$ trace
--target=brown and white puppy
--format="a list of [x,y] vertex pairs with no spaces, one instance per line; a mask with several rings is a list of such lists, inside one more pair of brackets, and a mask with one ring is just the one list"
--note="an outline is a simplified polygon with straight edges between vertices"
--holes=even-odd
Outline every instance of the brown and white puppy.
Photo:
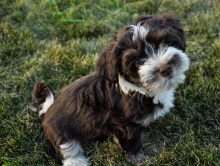
[[53,145],[59,158],[62,162],[64,166],[86,166],[91,164],[83,154],[82,144],[95,140],[103,140],[112,135],[117,140],[123,152],[125,152],[132,163],[136,164],[144,159],[140,151],[142,144],[141,136],[143,128],[149,125],[149,123],[164,115],[173,107],[174,93],[177,86],[184,81],[185,76],[184,73],[189,67],[189,60],[185,52],[185,41],[184,32],[179,21],[168,15],[160,16],[140,16],[132,25],[126,26],[117,34],[113,38],[99,56],[96,63],[96,70],[91,74],[79,79],[62,89],[58,96],[54,100],[54,96],[50,88],[47,84],[39,82],[35,85],[34,94],[37,100],[29,106],[33,110],[39,110],[39,114],[43,120],[43,128],[46,135]]

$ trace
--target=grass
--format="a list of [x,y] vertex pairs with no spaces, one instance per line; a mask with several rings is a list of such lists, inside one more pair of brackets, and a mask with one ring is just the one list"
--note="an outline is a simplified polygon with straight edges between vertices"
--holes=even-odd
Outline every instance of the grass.
[[[177,165],[190,166],[220,166],[220,160],[220,4],[218,0],[147,0],[143,1],[121,0],[72,0],[68,1],[56,0],[15,0],[0,0],[0,7],[0,165],[6,166],[35,165],[58,165],[53,155],[54,151],[42,131],[38,115],[28,109],[28,104],[33,101],[32,90],[36,81],[44,81],[51,85],[57,94],[62,87],[93,71],[95,59],[110,39],[111,34],[128,24],[140,14],[155,15],[153,14],[173,13],[180,19],[185,29],[187,41],[187,49],[191,62],[185,83],[180,86],[176,93],[175,108],[163,118],[153,123],[146,129],[145,136],[144,151],[151,158],[151,162],[142,165],[159,166],[173,166]],[[111,139],[101,144],[87,145],[85,149],[87,155],[95,166],[130,166],[125,157]]]

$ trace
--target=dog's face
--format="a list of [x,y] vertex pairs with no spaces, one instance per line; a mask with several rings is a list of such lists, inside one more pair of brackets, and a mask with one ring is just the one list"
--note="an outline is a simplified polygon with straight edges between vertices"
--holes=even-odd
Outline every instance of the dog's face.
[[155,16],[151,17],[142,16],[132,25],[124,27],[115,37],[114,41],[105,49],[98,59],[96,67],[101,76],[106,78],[111,81],[117,82],[118,77],[123,76],[124,79],[133,85],[143,88],[149,92],[158,92],[168,90],[175,87],[185,79],[184,73],[189,67],[189,60],[186,54],[184,53],[185,49],[185,39],[183,30],[178,20],[168,16],[159,17]]

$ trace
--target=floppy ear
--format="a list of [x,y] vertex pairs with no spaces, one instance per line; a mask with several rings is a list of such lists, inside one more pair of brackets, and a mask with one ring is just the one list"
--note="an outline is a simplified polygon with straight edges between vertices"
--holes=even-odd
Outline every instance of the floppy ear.
[[96,64],[96,70],[101,77],[113,83],[117,83],[118,81],[118,60],[115,41],[112,41],[101,53],[98,58]]
[[130,29],[129,26],[128,27],[124,27],[119,33],[115,33],[115,34],[112,41],[109,44],[101,53],[96,63],[96,70],[102,78],[103,78],[113,83],[117,83],[118,81],[118,73],[120,69],[120,65],[119,61],[124,50],[128,49],[129,48],[133,48],[134,46],[133,42],[132,41],[132,32],[128,29]]

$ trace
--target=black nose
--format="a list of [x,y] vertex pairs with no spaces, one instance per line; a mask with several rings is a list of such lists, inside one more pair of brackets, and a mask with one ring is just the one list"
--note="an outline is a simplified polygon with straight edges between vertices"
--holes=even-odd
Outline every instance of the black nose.
[[159,73],[160,75],[166,77],[164,76],[169,76],[171,74],[172,70],[172,69],[171,65],[165,64],[167,65],[162,65],[159,69]]

